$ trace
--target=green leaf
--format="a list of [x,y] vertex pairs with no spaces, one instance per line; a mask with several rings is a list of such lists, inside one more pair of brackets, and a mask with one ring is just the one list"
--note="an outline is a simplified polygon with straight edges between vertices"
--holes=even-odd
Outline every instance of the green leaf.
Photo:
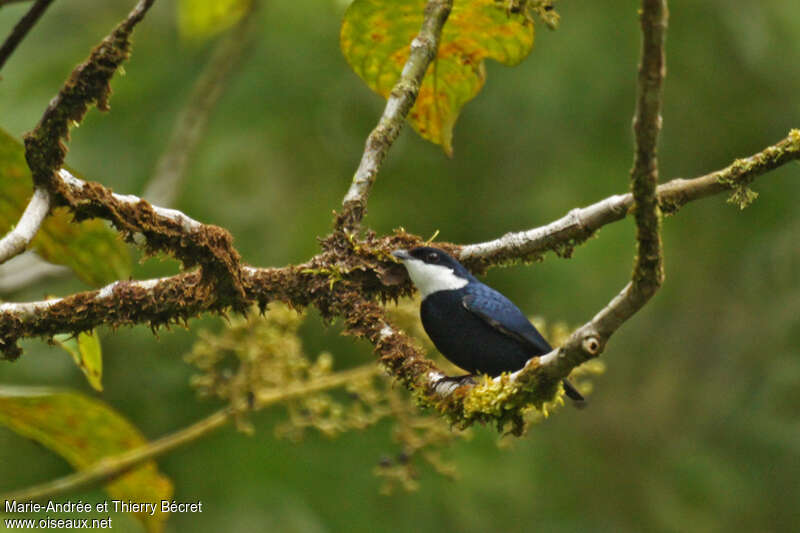
[[81,332],[77,337],[71,334],[58,334],[53,336],[54,341],[67,351],[72,357],[74,361],[83,372],[91,386],[98,391],[102,391],[102,354],[100,341],[95,329],[90,333]]
[[214,36],[231,27],[239,21],[251,7],[252,0],[180,0],[177,5],[178,11],[177,16],[179,33],[183,38],[193,40],[203,40]]
[[[104,403],[78,393],[41,388],[0,386],[0,423],[23,436],[34,440],[58,454],[78,470],[85,469],[105,457],[112,456],[145,444],[146,440],[132,424]],[[173,489],[171,481],[160,473],[154,461],[150,461],[128,472],[105,486],[106,492],[114,499],[138,502],[158,502],[172,497]],[[150,532],[162,531],[167,515],[160,513],[160,504],[155,514],[139,513],[134,514]]]
[[[32,244],[32,248],[48,261],[66,266],[73,270],[80,279],[94,286],[101,286],[114,280],[129,278],[131,271],[131,259],[127,246],[105,222],[99,219],[74,222],[67,208],[57,208],[46,218]],[[6,233],[17,223],[32,195],[33,187],[30,171],[26,163],[22,144],[0,128],[0,234]]]
[[[463,106],[478,94],[484,83],[486,75],[483,59],[490,58],[507,65],[516,65],[526,57],[532,48],[534,37],[533,21],[526,8],[513,13],[508,1],[482,0],[457,0],[444,27],[437,58],[430,66],[408,118],[413,128],[424,138],[442,146],[448,155],[452,155],[453,126]],[[371,89],[386,98],[399,78],[410,51],[410,43],[420,30],[426,0],[355,0],[346,11],[340,35],[341,48],[349,64]]]

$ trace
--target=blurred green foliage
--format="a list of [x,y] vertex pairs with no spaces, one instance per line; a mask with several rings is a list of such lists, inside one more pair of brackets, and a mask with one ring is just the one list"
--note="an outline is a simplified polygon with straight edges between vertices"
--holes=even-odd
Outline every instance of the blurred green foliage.
[[[61,456],[78,470],[83,469],[106,457],[115,455],[144,444],[146,439],[130,422],[99,400],[79,393],[41,387],[2,386],[0,390],[0,425],[11,428],[16,432],[29,438]],[[105,488],[110,498],[124,501],[149,502],[170,498],[173,492],[172,483],[160,473],[154,461],[148,461],[113,480]],[[169,515],[161,512],[160,508],[151,512],[138,512],[134,515],[140,520],[148,532],[155,533],[162,531],[162,523]]]
[[[667,280],[655,300],[613,337],[604,355],[608,372],[597,379],[588,410],[563,409],[507,449],[498,449],[493,430],[477,428],[471,441],[456,443],[447,459],[460,470],[459,482],[421,471],[419,491],[382,496],[371,470],[383,456],[398,453],[384,425],[331,440],[310,433],[300,445],[274,438],[273,429],[285,419],[278,410],[255,415],[253,438],[226,429],[158,461],[176,485],[176,499],[204,501],[204,515],[177,514],[167,524],[172,531],[268,530],[279,531],[793,531],[800,522],[800,348],[799,166],[794,163],[755,182],[759,198],[742,213],[720,196],[693,203],[664,223]],[[562,17],[558,32],[539,31],[533,53],[513,70],[490,62],[488,84],[461,116],[455,131],[456,157],[451,160],[407,129],[392,150],[371,196],[367,225],[382,233],[397,227],[455,242],[475,242],[545,223],[576,207],[625,190],[632,157],[630,131],[639,47],[637,3],[618,0],[598,4],[565,0],[557,5]],[[317,251],[315,237],[326,233],[383,104],[350,69],[337,47],[343,2],[300,1],[266,3],[258,13],[264,25],[257,42],[212,118],[209,132],[192,163],[187,187],[176,206],[194,218],[230,229],[245,260],[260,266],[302,261]],[[734,0],[671,1],[663,134],[660,153],[663,179],[701,175],[774,143],[800,124],[800,3]],[[180,108],[212,47],[179,40],[174,3],[158,3],[138,29],[126,76],[115,78],[111,114],[91,113],[73,136],[67,163],[118,192],[139,194],[149,177]],[[198,327],[221,328],[222,320],[206,318],[191,323],[191,330],[160,331],[157,340],[146,327],[102,333],[105,361],[103,398],[152,438],[194,421],[216,407],[196,400],[182,356],[191,349]],[[4,68],[0,85],[0,126],[16,136],[32,128],[68,73],[127,11],[133,2],[56,2]],[[491,271],[486,281],[513,297],[525,312],[572,324],[583,323],[622,287],[630,273],[633,251],[632,223],[628,220],[604,229],[566,261],[551,256],[539,265]],[[0,383],[66,385],[93,394],[77,367],[56,348],[36,340],[23,343],[24,355],[17,363],[0,365]],[[70,472],[62,460],[10,431],[0,430],[0,492]],[[370,346],[337,336],[337,326],[325,329],[312,314],[300,331],[308,353],[332,352],[341,368],[372,360]],[[8,299],[25,300],[86,288],[79,281],[65,280],[10,294]],[[134,268],[137,278],[176,272],[176,263],[150,260]],[[0,35],[6,35],[27,6],[14,4],[0,8]],[[103,498],[99,489],[72,498]],[[139,527],[122,521],[118,531]]]

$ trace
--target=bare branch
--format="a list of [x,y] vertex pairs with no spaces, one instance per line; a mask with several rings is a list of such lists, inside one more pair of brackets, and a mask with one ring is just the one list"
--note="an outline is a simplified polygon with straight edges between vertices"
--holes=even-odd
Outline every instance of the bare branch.
[[[460,249],[459,259],[475,271],[482,271],[491,266],[522,260],[528,261],[540,258],[546,251],[554,251],[560,255],[570,256],[574,246],[583,242],[605,225],[622,219],[632,213],[633,195],[629,193],[612,196],[583,208],[573,209],[563,217],[546,225],[520,232],[509,233],[500,238],[486,242],[466,245]],[[667,214],[674,214],[687,203],[729,190],[735,190],[750,185],[756,178],[789,162],[800,159],[800,130],[795,129],[790,131],[787,137],[757,153],[742,159],[738,159],[727,167],[693,179],[676,178],[657,187],[656,192],[661,211]]]
[[351,229],[358,225],[366,212],[366,205],[370,190],[374,182],[383,160],[402,129],[405,119],[415,102],[425,74],[430,64],[436,57],[438,50],[442,29],[451,11],[453,0],[428,0],[425,10],[423,23],[419,33],[411,43],[409,56],[402,71],[400,78],[393,88],[388,99],[383,113],[376,127],[367,138],[364,151],[351,185],[343,201],[343,213],[338,217],[337,224],[338,228]]
[[[198,439],[225,425],[240,409],[228,408],[219,411],[185,428],[139,447],[111,457],[103,458],[92,466],[70,475],[38,485],[0,496],[0,501],[39,501],[53,498],[95,484],[108,482],[125,473],[135,467]],[[254,409],[259,409],[300,397],[339,387],[377,374],[381,371],[376,365],[371,364],[317,378],[312,381],[283,389],[259,391],[256,395]]]
[[181,188],[189,159],[205,132],[209,118],[233,73],[242,60],[252,41],[255,18],[252,9],[257,5],[253,1],[250,11],[244,15],[240,23],[230,30],[217,46],[203,71],[195,83],[186,105],[182,109],[177,119],[167,145],[142,196],[150,202],[163,205],[172,205]]
[[25,37],[50,5],[53,0],[36,0],[27,13],[19,21],[0,48],[0,70],[19,44]]
[[634,201],[634,216],[637,228],[637,251],[633,280],[636,302],[631,302],[636,308],[631,313],[642,306],[660,286],[663,280],[662,249],[660,231],[660,216],[656,194],[658,179],[657,142],[661,128],[662,86],[666,73],[664,45],[668,14],[666,0],[643,0],[641,14],[643,42],[642,58],[639,69],[639,95],[633,126],[635,137],[634,165],[631,171],[631,184]]
[[129,238],[145,246],[150,253],[166,252],[181,260],[186,268],[199,264],[203,269],[203,283],[218,285],[223,289],[220,295],[231,302],[239,310],[243,306],[235,301],[244,298],[240,257],[233,245],[233,239],[229,232],[217,226],[202,224],[176,210],[152,206],[145,201],[133,195],[119,195],[97,183],[81,181],[62,168],[50,184],[51,190],[57,191],[58,196],[75,214],[77,218],[103,218],[109,221]]
[[50,208],[50,194],[43,187],[37,187],[29,203],[15,227],[0,240],[0,264],[21,253],[30,243],[38,231],[41,224],[49,212]]

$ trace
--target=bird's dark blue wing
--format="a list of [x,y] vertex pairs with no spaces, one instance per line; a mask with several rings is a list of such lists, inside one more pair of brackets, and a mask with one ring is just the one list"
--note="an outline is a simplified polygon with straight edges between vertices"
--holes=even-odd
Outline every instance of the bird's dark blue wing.
[[[530,351],[531,356],[543,355],[553,350],[548,343],[513,302],[497,291],[479,282],[472,282],[466,288],[466,293],[462,299],[462,305],[468,310],[498,332],[515,339],[527,347]],[[562,380],[566,394],[579,405],[585,405],[585,399],[567,379]]]
[[466,293],[462,299],[462,303],[465,308],[497,331],[518,341],[528,347],[531,356],[540,355],[550,352],[552,348],[514,303],[499,292],[481,283],[472,282],[466,288]]

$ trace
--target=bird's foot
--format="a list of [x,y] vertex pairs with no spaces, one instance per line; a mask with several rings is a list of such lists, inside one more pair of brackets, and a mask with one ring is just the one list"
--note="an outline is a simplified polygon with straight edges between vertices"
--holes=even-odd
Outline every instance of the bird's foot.
[[474,375],[470,374],[459,376],[445,376],[436,380],[432,386],[433,390],[441,395],[445,396],[450,394],[457,389],[466,385],[475,385]]

